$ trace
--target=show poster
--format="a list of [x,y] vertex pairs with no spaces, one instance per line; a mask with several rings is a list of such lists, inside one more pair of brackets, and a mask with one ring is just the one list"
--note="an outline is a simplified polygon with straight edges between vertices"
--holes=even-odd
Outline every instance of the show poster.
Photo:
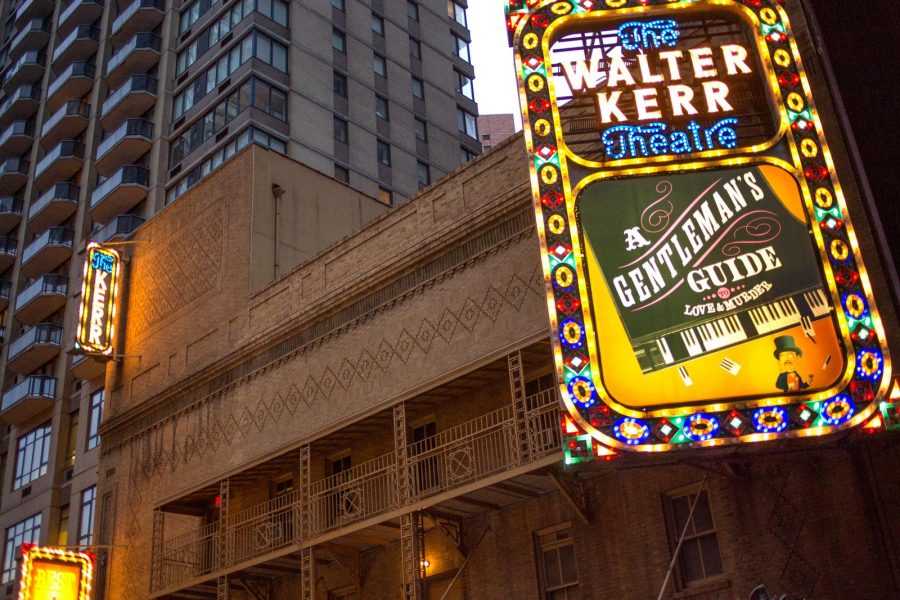
[[812,46],[794,35],[792,19],[805,17],[778,0],[507,0],[507,26],[514,51],[557,380],[563,408],[564,453],[567,464],[602,459],[628,451],[653,453],[825,436],[861,426],[871,431],[885,428],[895,409],[889,400],[892,369],[887,340],[853,222],[854,217],[829,146],[800,48]]
[[[724,389],[741,391],[733,396],[816,391],[833,385],[844,369],[843,351],[833,319],[833,309],[816,260],[797,184],[789,173],[770,165],[600,182],[587,186],[577,201],[584,237],[596,318],[604,323],[598,338],[609,368],[602,372],[611,396],[631,407],[678,404],[722,398]],[[646,389],[665,390],[663,394],[647,396]],[[617,315],[618,326],[612,325],[610,316]]]

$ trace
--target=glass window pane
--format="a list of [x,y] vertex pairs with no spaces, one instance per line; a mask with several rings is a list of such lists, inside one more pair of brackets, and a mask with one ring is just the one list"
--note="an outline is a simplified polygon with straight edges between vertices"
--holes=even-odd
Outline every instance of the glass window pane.
[[701,533],[713,530],[714,526],[710,508],[708,494],[704,490],[696,506],[693,518],[694,532]]
[[561,574],[563,583],[576,583],[578,580],[578,574],[574,546],[570,544],[566,544],[559,548],[559,556],[561,568]]
[[277,69],[287,73],[287,49],[282,45],[274,42],[273,47],[273,66]]
[[288,11],[287,4],[279,0],[275,0],[273,7],[274,8],[273,15],[273,20],[279,24],[287,27],[288,21]]
[[701,561],[701,557],[699,540],[696,539],[686,540],[682,545],[681,554],[679,559],[682,575],[686,583],[698,580],[704,577]]
[[272,44],[270,39],[266,36],[257,34],[257,40],[256,57],[265,62],[270,63],[272,62],[271,53]]
[[264,15],[271,17],[272,13],[272,0],[257,0],[258,11]]
[[558,587],[561,583],[561,573],[558,558],[558,554],[556,550],[548,550],[543,552],[543,558],[546,587],[551,588]]
[[723,573],[723,569],[718,542],[715,534],[702,536],[699,540],[705,573],[705,576],[708,577]]

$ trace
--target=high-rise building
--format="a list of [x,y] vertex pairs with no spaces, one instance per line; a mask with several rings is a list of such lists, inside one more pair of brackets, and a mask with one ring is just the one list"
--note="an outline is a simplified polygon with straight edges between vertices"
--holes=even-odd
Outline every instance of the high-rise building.
[[478,129],[479,135],[484,151],[488,151],[498,145],[511,136],[516,133],[514,117],[510,112],[505,114],[498,114],[482,115],[478,117]]
[[[0,535],[6,536],[1,583],[10,585],[16,577],[14,548],[22,542],[88,544],[92,542],[97,456],[104,402],[103,363],[70,355],[86,242],[122,243],[144,222],[224,164],[242,148],[253,143],[288,156],[349,186],[344,193],[371,197],[359,214],[368,218],[398,204],[480,152],[465,0],[312,0],[290,3],[283,0],[140,0],[112,2],[97,0],[8,0],[1,5],[5,17],[0,54],[0,255],[3,349],[1,370],[3,424]],[[360,226],[363,221],[329,219],[330,242]],[[199,244],[185,251],[203,254]]]

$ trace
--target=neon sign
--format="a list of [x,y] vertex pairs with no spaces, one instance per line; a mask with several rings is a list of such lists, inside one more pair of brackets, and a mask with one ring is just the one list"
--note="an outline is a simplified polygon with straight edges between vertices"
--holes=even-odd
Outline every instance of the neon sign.
[[22,545],[23,556],[22,577],[18,600],[90,600],[93,580],[93,556],[83,552],[74,552],[56,548]]
[[118,252],[95,243],[88,244],[83,277],[81,301],[75,347],[78,352],[108,356],[113,353],[113,340],[116,305],[120,282],[121,258]]

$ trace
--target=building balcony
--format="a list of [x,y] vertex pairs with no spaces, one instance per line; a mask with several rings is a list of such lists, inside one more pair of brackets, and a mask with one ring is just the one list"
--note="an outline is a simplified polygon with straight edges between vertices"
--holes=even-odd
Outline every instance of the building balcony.
[[127,165],[122,167],[95,188],[91,196],[91,215],[95,222],[106,222],[115,216],[129,211],[146,198],[149,186],[149,170],[139,165]]
[[42,49],[47,45],[49,38],[49,28],[47,24],[47,20],[42,18],[35,18],[25,23],[22,29],[11,40],[8,52],[8,56],[13,59],[17,57],[22,53],[31,50],[38,50]]
[[23,251],[20,269],[22,275],[26,277],[35,277],[42,273],[49,273],[72,256],[73,230],[62,227],[51,227],[33,240]]
[[20,224],[22,216],[22,202],[20,198],[11,196],[0,197],[0,231],[5,232],[9,232]]
[[102,244],[127,240],[144,222],[143,218],[137,215],[127,214],[123,214],[115,217],[108,223],[90,235],[90,240]]
[[11,292],[11,282],[7,280],[0,280],[0,311],[4,311],[8,308]]
[[57,379],[51,376],[37,375],[31,375],[4,393],[0,407],[0,420],[6,424],[17,426],[23,424],[38,415],[49,410],[55,401]]
[[[524,412],[517,418],[513,406],[503,407],[350,468],[338,474],[314,480],[311,484],[255,505],[249,505],[229,514],[226,522],[207,523],[171,539],[153,540],[160,547],[159,566],[154,572],[151,584],[152,597],[188,597],[205,589],[207,583],[220,576],[238,572],[263,572],[299,549],[357,535],[361,540],[370,539],[364,530],[381,526],[399,533],[396,524],[402,514],[430,508],[462,518],[489,507],[500,508],[522,499],[522,493],[534,497],[555,489],[551,478],[537,473],[561,460],[560,402],[556,391],[545,391],[526,398]],[[195,492],[195,499],[210,495],[209,504],[218,492],[218,486]],[[350,426],[343,434],[372,437],[372,429],[353,433]],[[173,501],[172,512],[191,509]],[[401,483],[406,481],[407,498],[400,496]],[[253,476],[246,471],[238,476],[253,482]],[[296,524],[308,523],[305,535]],[[297,456],[281,456],[284,461]],[[524,425],[525,432],[516,433]]]
[[42,129],[41,142],[44,147],[51,147],[66,139],[76,138],[88,127],[90,112],[90,105],[80,101],[75,100],[67,102],[45,121]]
[[52,13],[54,6],[54,0],[23,0],[19,5],[15,12],[15,24],[19,25],[27,19],[35,17],[47,17]]
[[0,236],[0,272],[8,270],[15,263],[17,252],[17,238],[14,236]]
[[72,0],[68,5],[61,9],[58,20],[57,31],[57,36],[60,37],[64,36],[75,27],[93,23],[102,15],[103,9],[103,3],[96,0]]
[[67,101],[83,98],[90,90],[93,85],[95,73],[94,65],[90,62],[82,61],[76,61],[65,68],[49,85],[47,93],[47,105],[49,109],[54,111]]
[[90,25],[79,25],[70,32],[65,38],[58,42],[52,56],[52,68],[57,69],[64,65],[74,61],[83,61],[96,53],[99,39],[99,29]]
[[106,73],[108,84],[112,87],[118,87],[130,73],[145,73],[157,63],[160,57],[161,41],[160,37],[152,33],[146,32],[140,32],[131,37],[128,41],[111,56],[107,64]]
[[23,85],[18,88],[7,95],[0,105],[0,126],[4,126],[13,120],[20,119],[27,119],[35,115],[39,107],[40,93],[40,87],[32,85]]
[[128,119],[113,131],[99,144],[96,152],[95,167],[101,175],[108,176],[121,166],[135,162],[151,149],[153,137],[153,122],[143,119],[138,118],[134,119]]
[[8,353],[8,368],[16,373],[25,374],[32,372],[60,354],[63,331],[63,327],[52,323],[42,323],[31,328],[10,343]]
[[107,362],[97,357],[81,354],[73,356],[70,372],[75,378],[86,380],[98,379],[105,371]]
[[11,195],[20,190],[27,182],[29,167],[28,161],[21,157],[11,157],[0,163],[0,194],[7,195]]
[[24,84],[36,84],[41,78],[44,71],[42,52],[34,50],[26,52],[15,61],[5,72],[3,76],[3,87],[5,91],[10,91]]
[[113,44],[121,44],[137,33],[143,31],[152,31],[163,21],[165,14],[165,3],[161,0],[134,0],[114,19],[111,29],[111,40]]
[[131,75],[123,85],[111,93],[102,104],[100,121],[103,127],[108,130],[126,118],[134,118],[144,114],[155,105],[157,98],[158,80],[154,77],[143,74]]
[[67,139],[60,142],[48,151],[44,157],[37,164],[34,175],[34,183],[37,189],[43,189],[56,181],[65,181],[73,177],[82,167],[84,160],[84,145],[75,140]]
[[30,120],[16,120],[6,127],[0,135],[0,155],[7,156],[14,156],[23,155],[31,148],[33,141],[33,128]]
[[78,205],[80,190],[79,186],[69,183],[57,183],[30,204],[28,222],[29,230],[36,235],[41,233],[48,228],[62,223],[76,212]]
[[36,324],[43,321],[63,307],[67,302],[68,280],[65,276],[46,274],[35,280],[24,289],[19,291],[15,301],[14,316],[18,321],[28,324]]

